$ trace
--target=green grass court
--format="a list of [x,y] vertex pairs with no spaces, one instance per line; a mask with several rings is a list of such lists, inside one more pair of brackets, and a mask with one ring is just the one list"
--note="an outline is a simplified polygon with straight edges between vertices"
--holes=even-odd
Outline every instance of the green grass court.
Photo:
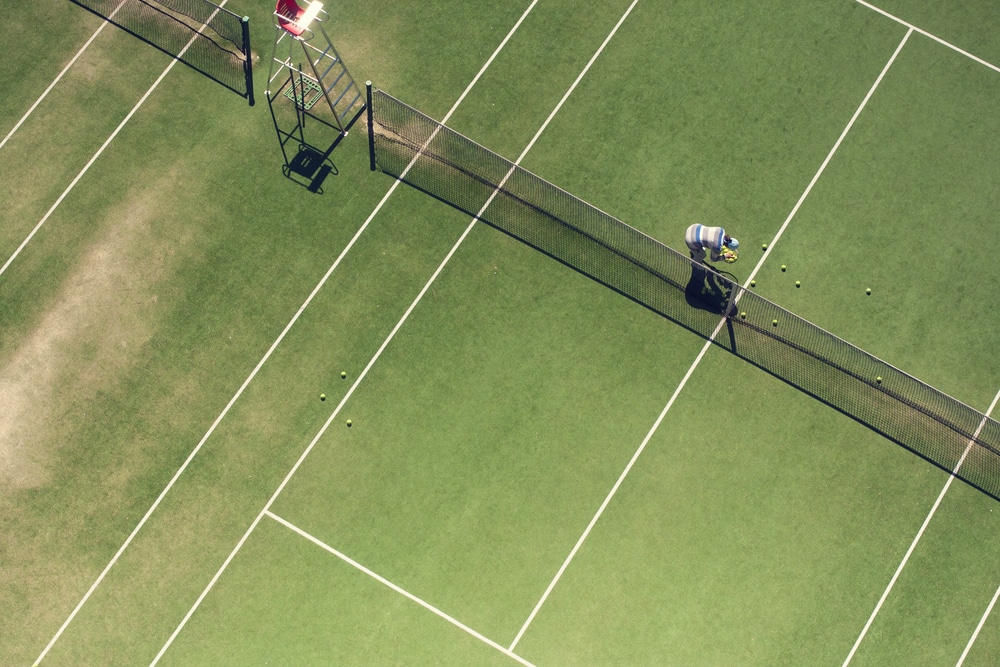
[[[996,665],[1000,659],[999,502],[853,420],[583,275],[426,195],[370,169],[366,129],[360,121],[330,155],[335,168],[316,194],[287,178],[264,90],[273,32],[270,3],[233,0],[226,7],[252,20],[256,106],[178,63],[137,106],[172,59],[111,25],[97,32],[101,20],[67,0],[21,5],[1,0],[0,136],[0,344],[0,665],[63,665]],[[545,126],[520,165],[676,249],[691,222],[723,225],[743,243],[733,272],[760,294],[986,414],[1000,393],[1000,335],[995,314],[1000,165],[1000,10],[995,2],[855,1],[538,0],[401,2],[346,0],[331,4],[328,31],[352,73],[440,120],[513,161]],[[28,116],[24,115],[76,54],[80,55]]]

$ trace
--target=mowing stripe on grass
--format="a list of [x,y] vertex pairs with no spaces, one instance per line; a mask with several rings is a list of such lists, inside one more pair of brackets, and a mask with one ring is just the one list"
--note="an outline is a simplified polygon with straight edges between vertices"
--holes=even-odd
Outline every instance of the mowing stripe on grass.
[[[38,223],[3,265],[0,269],[0,277],[52,214],[124,127],[154,91],[188,49],[202,33],[214,16],[218,13],[219,9],[216,9],[205,23],[178,53],[177,58],[173,59],[131,110],[67,187]],[[218,7],[223,8],[228,0],[222,0]]]
[[[41,661],[122,555],[208,439],[230,410],[329,278],[398,186],[400,181],[395,181],[356,233],[300,307],[203,436],[105,567],[35,662],[36,666]],[[460,96],[444,118],[449,118],[454,112],[538,2],[533,0],[529,6]]]
[[469,634],[527,667],[534,667],[531,663],[515,653],[491,640],[478,632],[371,570],[279,516],[268,511],[264,513],[269,517],[355,568],[389,588],[416,603]]
[[[509,648],[514,649],[592,530],[646,446],[658,428],[679,394],[712,344],[726,320],[724,316],[695,359],[645,437],[591,520],[522,626]],[[786,229],[848,133],[905,44],[913,30],[911,28],[906,34],[873,84],[799,199],[746,280],[748,283],[758,273],[771,251]],[[737,296],[737,303],[743,293]]]
[[[160,75],[113,132],[53,205],[34,229],[7,261],[0,270],[1,275],[34,235],[55,209],[67,195],[146,100],[179,60],[175,59],[171,61]],[[135,530],[109,564],[79,602],[35,661],[36,666],[41,662],[103,578],[134,536]],[[178,58],[183,55],[207,26],[207,21],[178,53]],[[218,8],[223,8],[227,0],[222,0]],[[215,10],[208,20],[212,19],[219,10]],[[145,516],[143,520],[137,527],[136,532],[145,520]]]
[[860,4],[925,36],[991,69],[1000,73],[1000,67],[992,64],[948,42],[889,13],[884,10],[869,3],[864,0],[855,0]]
[[[85,43],[25,113],[20,119],[0,142],[0,150],[4,146],[31,114],[38,106],[70,68],[74,64],[108,24],[109,20],[104,20],[89,39]],[[124,4],[128,0],[124,0],[110,13],[109,18],[113,18]]]
[[[956,475],[979,435],[987,420],[1000,399],[1000,392],[998,392],[968,444],[955,468],[945,483],[940,493],[896,570],[844,662],[842,667],[847,667],[855,654],[905,566],[951,485]],[[978,628],[966,648],[967,652],[978,633]],[[958,664],[964,660],[965,654],[964,652]]]
[[222,564],[151,663],[150,667],[154,667],[184,627],[265,515],[270,514],[270,508],[353,394],[440,274],[475,226],[483,212],[488,208],[516,168],[523,160],[599,56],[638,2],[633,0],[625,12],[549,115],[508,172],[444,258],[357,378],[290,470],[284,479]]

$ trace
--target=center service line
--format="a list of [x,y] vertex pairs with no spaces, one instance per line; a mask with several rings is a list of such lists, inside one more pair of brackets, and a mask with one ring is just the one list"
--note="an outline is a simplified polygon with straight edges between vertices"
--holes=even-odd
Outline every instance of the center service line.
[[[955,468],[945,483],[940,493],[892,577],[844,662],[842,667],[847,667],[854,656],[880,610],[938,508],[979,435],[1000,398],[999,391],[969,442]],[[958,662],[960,666],[978,633],[978,627]]]
[[[400,181],[395,181],[353,237],[291,319],[189,455],[91,586],[35,662],[36,667],[49,651],[128,547],[208,439],[255,377],[332,274],[395,190]],[[460,96],[444,118],[449,118],[455,111],[510,39],[535,6],[538,0],[532,2]]]
[[270,508],[345,405],[405,322],[475,226],[480,217],[491,204],[509,178],[534,145],[609,42],[612,37],[638,2],[634,0],[621,18],[538,130],[506,175],[445,257],[355,381],[327,420],[317,433],[215,574],[151,663],[150,667],[155,666],[197,609],[262,519],[270,513]]
[[[710,336],[645,437],[578,540],[548,586],[509,647],[512,651],[520,640],[609,504],[626,477],[656,431],[691,376],[712,344],[726,320],[724,317]],[[864,108],[905,44],[912,31],[912,27],[906,34],[868,92],[812,179],[747,279],[747,283],[757,274],[776,243],[780,238],[822,174]],[[742,295],[742,292],[736,296],[736,303]]]

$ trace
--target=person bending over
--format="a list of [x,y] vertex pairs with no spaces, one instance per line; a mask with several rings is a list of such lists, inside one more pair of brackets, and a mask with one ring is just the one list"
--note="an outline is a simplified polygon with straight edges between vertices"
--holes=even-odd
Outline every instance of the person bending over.
[[710,253],[709,258],[714,262],[721,260],[732,263],[739,257],[737,252],[739,245],[738,240],[728,235],[723,227],[711,227],[698,224],[691,224],[687,230],[685,240],[693,260],[704,263],[707,249]]

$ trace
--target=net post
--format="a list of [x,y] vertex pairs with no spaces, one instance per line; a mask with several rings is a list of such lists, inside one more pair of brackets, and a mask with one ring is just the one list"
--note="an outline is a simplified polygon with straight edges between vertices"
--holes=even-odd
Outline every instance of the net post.
[[249,16],[243,16],[241,20],[242,40],[242,49],[245,57],[244,66],[244,71],[248,102],[251,107],[255,104],[253,85],[252,68],[252,60],[249,21]]
[[370,165],[371,171],[376,171],[376,161],[374,140],[373,127],[372,92],[372,83],[369,79],[366,83],[366,99],[367,123],[369,143]]

